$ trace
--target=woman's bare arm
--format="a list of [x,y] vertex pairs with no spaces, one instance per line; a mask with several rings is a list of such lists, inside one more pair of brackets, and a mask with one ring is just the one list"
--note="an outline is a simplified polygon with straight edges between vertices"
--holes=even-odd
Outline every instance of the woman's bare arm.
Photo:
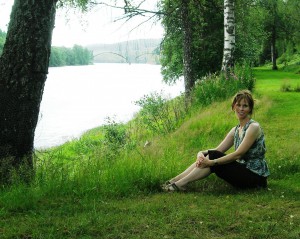
[[[235,152],[233,152],[215,160],[208,160],[207,158],[203,158],[203,159],[199,165],[199,167],[207,167],[212,166],[216,164],[225,164],[236,160],[241,158],[251,147],[255,141],[259,136],[261,132],[261,131],[260,127],[258,123],[254,123],[249,126],[249,127],[246,132],[245,137],[240,145]],[[221,149],[229,145],[226,142],[226,138],[224,139],[225,143],[222,142],[217,148],[217,150],[220,145]]]

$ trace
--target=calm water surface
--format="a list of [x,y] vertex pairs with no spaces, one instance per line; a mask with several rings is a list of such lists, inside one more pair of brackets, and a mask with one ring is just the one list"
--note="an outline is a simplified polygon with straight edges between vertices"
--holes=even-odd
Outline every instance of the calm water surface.
[[46,148],[61,144],[67,141],[78,137],[85,131],[103,124],[107,117],[113,117],[118,121],[126,122],[133,117],[134,113],[140,109],[133,103],[144,95],[153,92],[158,92],[162,91],[167,95],[173,97],[179,95],[184,89],[182,81],[173,86],[169,86],[163,83],[159,65],[137,64],[97,64],[88,66],[56,67],[50,68],[44,91],[43,98],[41,106],[39,119],[35,134],[35,148]]

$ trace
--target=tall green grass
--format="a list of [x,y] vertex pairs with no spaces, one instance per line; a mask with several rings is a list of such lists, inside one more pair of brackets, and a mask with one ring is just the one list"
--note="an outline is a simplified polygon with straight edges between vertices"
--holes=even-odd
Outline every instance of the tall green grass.
[[[199,150],[216,146],[236,123],[235,116],[230,107],[231,96],[207,105],[199,105],[188,113],[174,129],[167,133],[151,132],[139,121],[135,119],[127,124],[118,123],[110,118],[106,125],[89,131],[80,138],[69,142],[61,146],[36,153],[35,165],[37,174],[31,184],[23,184],[18,180],[10,187],[2,188],[0,194],[0,238],[7,238],[200,238],[287,238],[294,239],[300,235],[299,226],[300,162],[298,148],[300,125],[298,120],[300,109],[298,105],[300,94],[296,92],[284,92],[280,90],[282,82],[287,78],[293,85],[300,82],[300,76],[281,71],[274,72],[265,68],[254,69],[254,75],[257,79],[254,92],[256,100],[254,119],[260,122],[265,132],[267,145],[267,158],[271,171],[268,191],[237,191],[213,175],[207,179],[190,185],[191,192],[186,194],[168,194],[160,193],[160,184],[180,172],[195,160],[195,156]],[[144,146],[145,140],[151,143]],[[162,117],[160,123],[165,123]]]

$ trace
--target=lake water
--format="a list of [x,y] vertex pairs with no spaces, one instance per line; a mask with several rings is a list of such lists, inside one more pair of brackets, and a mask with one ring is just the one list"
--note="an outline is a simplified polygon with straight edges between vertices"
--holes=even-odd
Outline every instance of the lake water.
[[79,66],[55,67],[49,68],[49,72],[45,86],[43,97],[41,104],[39,119],[35,133],[35,137],[34,144],[37,149],[50,147],[59,145],[69,140],[76,138],[89,129],[102,125],[107,117],[113,117],[118,122],[125,122],[131,119],[140,108],[133,103],[146,94],[163,91],[167,95],[174,97],[180,94],[184,89],[182,81],[173,86],[169,86],[163,83],[159,65],[137,64],[95,64],[88,66]]

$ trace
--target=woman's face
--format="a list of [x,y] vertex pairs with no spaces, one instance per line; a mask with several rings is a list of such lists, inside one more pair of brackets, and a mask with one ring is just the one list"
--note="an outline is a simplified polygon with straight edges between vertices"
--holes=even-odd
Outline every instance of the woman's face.
[[234,107],[235,112],[238,119],[241,120],[246,118],[249,117],[251,110],[249,104],[246,99],[241,99],[238,103],[237,101]]

